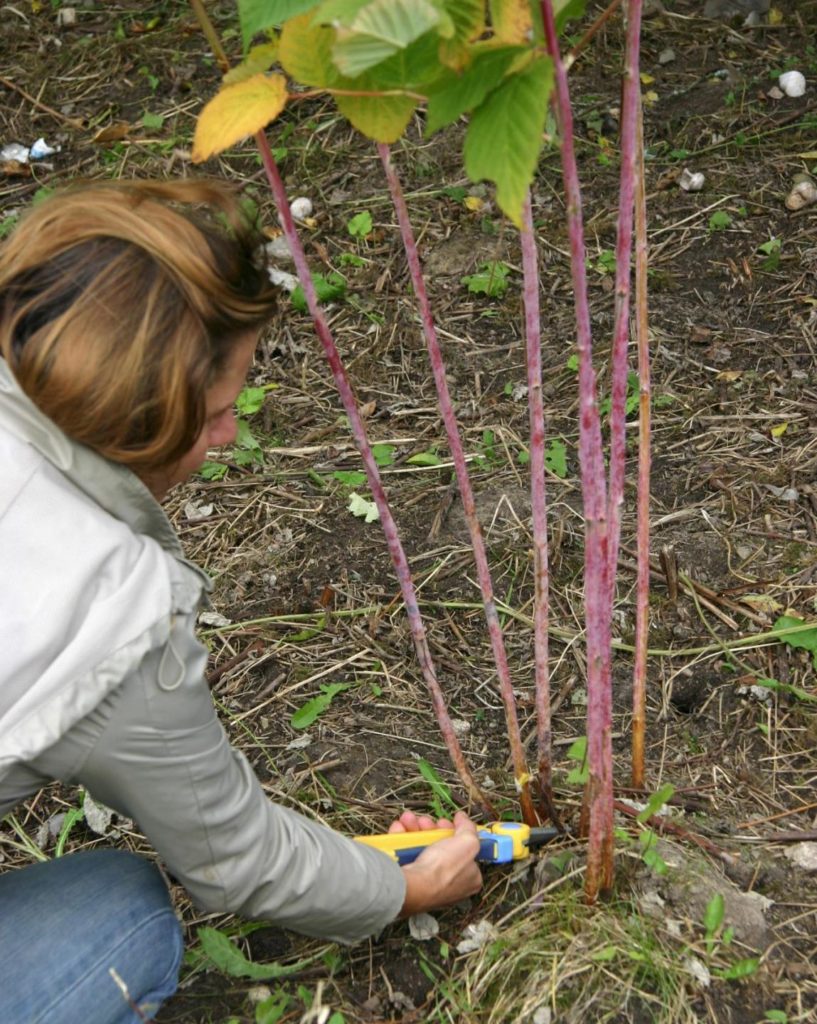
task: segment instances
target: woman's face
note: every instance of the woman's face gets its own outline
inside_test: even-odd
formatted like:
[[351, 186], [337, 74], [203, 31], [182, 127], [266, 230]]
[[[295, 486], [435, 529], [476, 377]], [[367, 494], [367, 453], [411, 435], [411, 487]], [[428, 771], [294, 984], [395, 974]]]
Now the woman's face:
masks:
[[244, 386], [253, 359], [258, 337], [257, 331], [252, 331], [237, 341], [232, 348], [222, 372], [208, 389], [206, 395], [206, 418], [203, 428], [190, 449], [177, 463], [165, 469], [141, 475], [143, 480], [157, 500], [161, 501], [172, 487], [185, 481], [202, 466], [209, 450], [230, 444], [236, 439], [237, 428], [234, 406], [237, 398]]

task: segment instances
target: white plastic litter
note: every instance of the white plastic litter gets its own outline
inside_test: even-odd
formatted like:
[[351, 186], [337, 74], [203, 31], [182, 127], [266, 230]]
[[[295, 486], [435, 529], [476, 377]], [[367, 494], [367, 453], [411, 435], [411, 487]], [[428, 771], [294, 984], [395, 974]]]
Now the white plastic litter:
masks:
[[806, 88], [806, 81], [804, 75], [799, 71], [793, 70], [785, 72], [779, 76], [778, 83], [781, 90], [789, 97], [798, 98], [804, 95]]
[[0, 149], [0, 161], [7, 162], [12, 161], [22, 164], [28, 163], [30, 148], [17, 143], [11, 143]]
[[699, 988], [705, 989], [710, 987], [711, 983], [711, 974], [708, 968], [699, 958], [689, 956], [684, 962], [684, 966], [687, 970], [694, 978]]
[[693, 172], [688, 168], [684, 168], [679, 178], [679, 187], [685, 191], [692, 192], [700, 191], [703, 187], [705, 182], [705, 175], [701, 172]]
[[9, 143], [0, 150], [0, 161], [13, 161], [23, 164], [33, 161], [39, 161], [60, 151], [60, 146], [50, 147], [43, 138], [39, 138], [29, 147], [19, 143]]
[[197, 522], [205, 520], [213, 514], [214, 506], [212, 503], [203, 504], [190, 500], [184, 507], [184, 514], [187, 520], [191, 522]]
[[310, 199], [306, 197], [296, 197], [290, 204], [290, 210], [292, 217], [296, 220], [302, 221], [311, 216], [313, 211], [313, 205]]
[[757, 685], [739, 687], [737, 691], [738, 695], [752, 698], [761, 703], [767, 703], [771, 701], [772, 697], [772, 693], [771, 689]]
[[486, 918], [480, 921], [467, 925], [464, 932], [464, 938], [458, 943], [456, 948], [459, 953], [466, 953], [475, 951], [495, 939], [498, 933], [493, 924]]
[[200, 625], [209, 626], [213, 628], [222, 628], [232, 624], [231, 620], [219, 613], [214, 611], [204, 611], [198, 617], [198, 622]]
[[420, 913], [409, 917], [409, 930], [412, 937], [418, 941], [427, 941], [433, 938], [439, 934], [440, 926], [436, 918], [429, 914], [425, 913]]
[[34, 142], [30, 149], [29, 155], [29, 159], [36, 161], [58, 153], [61, 147], [58, 145], [54, 147], [48, 145], [42, 136]]
[[83, 803], [83, 808], [85, 815], [85, 820], [91, 830], [101, 836], [105, 836], [109, 834], [111, 830], [111, 824], [114, 813], [112, 809], [102, 804], [97, 803], [90, 794], [86, 792]]

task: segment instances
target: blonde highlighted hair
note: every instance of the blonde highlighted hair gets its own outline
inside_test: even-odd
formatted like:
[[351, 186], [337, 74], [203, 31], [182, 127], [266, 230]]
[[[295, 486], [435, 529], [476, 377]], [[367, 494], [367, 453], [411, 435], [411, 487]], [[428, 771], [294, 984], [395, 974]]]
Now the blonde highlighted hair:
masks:
[[173, 464], [191, 447], [204, 425], [206, 389], [219, 375], [236, 341], [262, 326], [274, 312], [276, 291], [254, 259], [259, 240], [233, 195], [221, 186], [203, 182], [168, 184], [133, 182], [76, 186], [47, 199], [27, 213], [0, 251], [0, 350], [25, 393], [66, 435], [137, 472]]

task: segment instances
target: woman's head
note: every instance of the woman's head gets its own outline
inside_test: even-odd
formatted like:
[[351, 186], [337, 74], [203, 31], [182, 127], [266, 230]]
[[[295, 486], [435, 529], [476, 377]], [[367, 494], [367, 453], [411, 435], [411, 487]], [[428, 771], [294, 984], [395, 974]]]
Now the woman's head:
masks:
[[208, 397], [222, 377], [232, 383], [240, 366], [248, 363], [252, 340], [275, 308], [275, 290], [252, 258], [259, 242], [234, 199], [224, 188], [204, 183], [155, 184], [131, 183], [78, 186], [41, 202], [28, 213], [0, 251], [0, 350], [25, 393], [65, 434], [145, 477], [179, 463], [200, 441], [213, 410], [208, 410]]

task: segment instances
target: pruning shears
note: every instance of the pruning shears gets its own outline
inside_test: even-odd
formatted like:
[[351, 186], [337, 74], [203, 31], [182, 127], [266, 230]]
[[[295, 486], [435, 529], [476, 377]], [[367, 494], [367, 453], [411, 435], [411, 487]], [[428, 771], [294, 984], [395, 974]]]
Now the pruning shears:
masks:
[[[525, 824], [508, 822], [495, 822], [479, 828], [480, 849], [475, 860], [482, 863], [501, 864], [523, 860], [530, 856], [533, 848], [546, 844], [561, 834], [555, 827], [531, 827]], [[380, 850], [402, 865], [412, 863], [429, 845], [454, 835], [454, 829], [434, 829], [411, 832], [380, 834], [356, 837], [356, 841]]]

